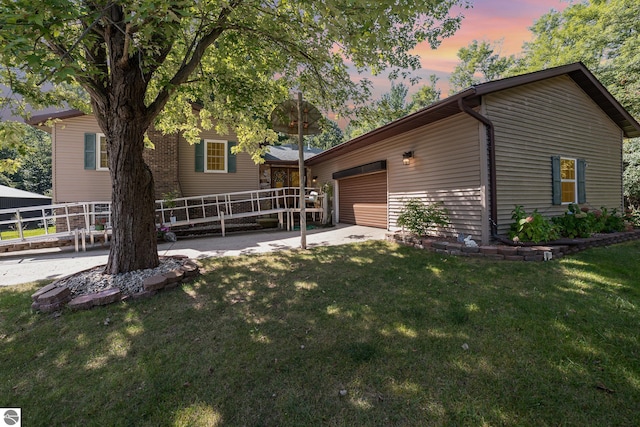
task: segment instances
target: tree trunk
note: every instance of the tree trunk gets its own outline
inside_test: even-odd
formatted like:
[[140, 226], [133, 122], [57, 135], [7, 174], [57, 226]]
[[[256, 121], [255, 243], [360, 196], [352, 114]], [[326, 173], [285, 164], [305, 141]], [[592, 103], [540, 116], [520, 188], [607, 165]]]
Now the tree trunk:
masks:
[[112, 123], [112, 138], [109, 143], [111, 147], [110, 154], [115, 153], [109, 161], [112, 184], [112, 217], [113, 221], [112, 240], [106, 273], [114, 274], [156, 267], [159, 263], [155, 225], [155, 205], [154, 182], [151, 171], [142, 158], [145, 128], [141, 129], [134, 121], [121, 123], [117, 120]]
[[155, 224], [155, 201], [154, 180], [150, 169], [143, 160], [144, 136], [150, 123], [144, 103], [145, 84], [137, 70], [120, 70], [122, 74], [111, 76], [112, 96], [106, 104], [100, 105], [93, 103], [94, 111], [107, 140], [108, 162], [112, 185], [112, 238], [109, 257], [105, 273], [116, 274], [137, 270], [157, 267], [159, 262]]

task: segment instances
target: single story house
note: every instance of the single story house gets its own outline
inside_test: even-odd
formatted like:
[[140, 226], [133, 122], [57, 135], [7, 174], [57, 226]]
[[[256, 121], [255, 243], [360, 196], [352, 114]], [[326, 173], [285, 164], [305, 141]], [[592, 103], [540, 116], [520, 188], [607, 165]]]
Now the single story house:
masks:
[[622, 170], [622, 138], [640, 137], [640, 124], [631, 116], [581, 62], [476, 85], [414, 113], [319, 154], [305, 162], [320, 183], [329, 182], [334, 186], [334, 221], [397, 230], [396, 220], [406, 200], [417, 197], [428, 203], [443, 202], [449, 213], [451, 224], [448, 233], [470, 235], [477, 241], [487, 244], [495, 235], [508, 233], [513, 207], [522, 204], [528, 213], [536, 209], [545, 216], [561, 215], [570, 203], [623, 209]]
[[[569, 203], [623, 209], [622, 148], [623, 138], [640, 137], [640, 125], [603, 86], [581, 62], [476, 85], [414, 113], [321, 153], [305, 150], [306, 181], [313, 186], [331, 184], [334, 190], [333, 221], [394, 230], [404, 202], [411, 198], [419, 198], [428, 203], [442, 202], [448, 210], [451, 224], [446, 233], [470, 235], [478, 242], [489, 243], [496, 234], [507, 234], [511, 221], [511, 212], [517, 204], [551, 217], [562, 214]], [[190, 145], [180, 136], [151, 131], [149, 135], [156, 147], [144, 155], [155, 176], [157, 198], [172, 190], [184, 197], [254, 190], [298, 185], [297, 147], [272, 147], [264, 165], [257, 166], [246, 153], [235, 155], [230, 152], [235, 136], [220, 136], [211, 131], [203, 131], [201, 144]], [[33, 117], [28, 123], [36, 125], [51, 117], [59, 119], [51, 128], [54, 202], [105, 201], [111, 199], [111, 187], [105, 160], [104, 138], [94, 117], [76, 110]]]

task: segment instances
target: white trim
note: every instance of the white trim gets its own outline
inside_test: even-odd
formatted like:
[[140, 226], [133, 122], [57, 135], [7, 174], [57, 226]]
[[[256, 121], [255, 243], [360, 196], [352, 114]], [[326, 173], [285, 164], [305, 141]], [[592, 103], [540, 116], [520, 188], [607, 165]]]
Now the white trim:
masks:
[[101, 167], [101, 148], [100, 137], [105, 138], [105, 143], [106, 141], [106, 136], [102, 133], [96, 133], [95, 136], [95, 151], [96, 161], [95, 159], [96, 165], [95, 170], [98, 171], [107, 171], [110, 169], [107, 167]]
[[[204, 139], [204, 162], [203, 169], [205, 173], [228, 173], [228, 141], [226, 140]], [[208, 159], [209, 143], [213, 143], [224, 144], [224, 170], [210, 170], [207, 168], [208, 164]]]
[[[576, 158], [564, 157], [560, 157], [560, 170], [561, 192], [561, 204], [565, 205], [578, 204], [578, 159]], [[568, 161], [572, 161], [574, 165], [574, 179], [562, 179], [562, 160]], [[569, 202], [564, 202], [563, 199], [562, 189], [564, 183], [569, 183], [574, 182], [574, 200]]]

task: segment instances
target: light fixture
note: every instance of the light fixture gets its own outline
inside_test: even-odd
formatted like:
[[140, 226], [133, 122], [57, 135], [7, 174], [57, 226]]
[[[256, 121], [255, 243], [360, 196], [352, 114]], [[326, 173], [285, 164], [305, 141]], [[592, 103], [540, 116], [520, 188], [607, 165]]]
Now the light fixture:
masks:
[[402, 156], [403, 158], [403, 165], [409, 165], [413, 156], [413, 151], [407, 151], [409, 152], [404, 152]]
[[317, 182], [317, 178], [319, 178], [317, 176], [313, 176], [312, 178], [312, 182], [315, 183]]

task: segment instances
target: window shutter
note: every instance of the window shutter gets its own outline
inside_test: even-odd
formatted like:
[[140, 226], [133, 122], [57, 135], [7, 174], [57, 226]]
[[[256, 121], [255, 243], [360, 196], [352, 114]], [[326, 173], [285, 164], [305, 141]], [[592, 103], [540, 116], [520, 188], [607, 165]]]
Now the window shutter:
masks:
[[201, 141], [196, 144], [195, 145], [195, 172], [204, 172], [204, 159], [205, 145], [204, 140], [199, 140]]
[[578, 191], [578, 203], [583, 204], [581, 203], [586, 203], [586, 161], [582, 159], [577, 159], [577, 169]]
[[84, 136], [84, 170], [96, 170], [96, 134], [92, 133], [86, 133]]
[[561, 179], [560, 160], [560, 156], [551, 156], [552, 166], [552, 201], [553, 205], [562, 205], [562, 190]]
[[228, 167], [227, 169], [229, 173], [235, 173], [236, 171], [236, 154], [232, 153], [232, 149], [236, 144], [236, 142], [232, 141], [228, 141]]

